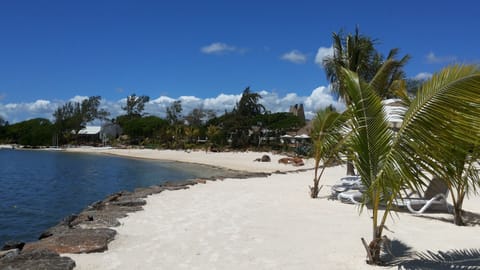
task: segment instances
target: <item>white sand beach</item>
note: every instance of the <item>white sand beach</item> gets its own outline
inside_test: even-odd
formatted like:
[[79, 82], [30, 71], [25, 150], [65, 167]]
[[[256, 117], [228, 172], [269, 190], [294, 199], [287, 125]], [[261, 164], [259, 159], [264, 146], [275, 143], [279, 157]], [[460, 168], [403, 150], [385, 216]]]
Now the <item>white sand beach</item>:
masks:
[[[317, 269], [378, 269], [365, 263], [365, 251], [359, 238], [371, 239], [371, 225], [370, 212], [366, 209], [360, 214], [357, 206], [326, 199], [330, 192], [329, 186], [345, 175], [345, 167], [338, 166], [327, 169], [321, 181], [324, 186], [318, 199], [310, 199], [308, 186], [312, 184], [313, 170], [275, 174], [265, 178], [229, 179], [198, 184], [186, 190], [168, 191], [148, 197], [144, 211], [136, 212], [121, 220], [121, 226], [113, 228], [119, 233], [106, 252], [90, 254], [63, 254], [76, 260], [77, 269]], [[476, 226], [459, 227], [440, 219], [451, 215], [428, 213], [418, 216], [402, 212], [394, 215], [387, 223], [388, 229], [385, 233], [391, 240], [400, 240], [417, 251], [445, 252], [455, 249], [478, 249], [480, 241], [480, 220], [476, 220]], [[305, 167], [277, 164], [280, 156], [269, 154], [273, 160], [269, 163], [253, 162], [255, 158], [261, 157], [264, 153], [215, 153], [145, 150], [93, 149], [77, 149], [76, 151], [90, 151], [140, 158], [163, 159], [214, 165], [239, 170], [260, 172], [289, 171], [301, 168], [313, 168], [313, 160], [308, 160]], [[466, 199], [464, 210], [480, 214], [480, 196]]]

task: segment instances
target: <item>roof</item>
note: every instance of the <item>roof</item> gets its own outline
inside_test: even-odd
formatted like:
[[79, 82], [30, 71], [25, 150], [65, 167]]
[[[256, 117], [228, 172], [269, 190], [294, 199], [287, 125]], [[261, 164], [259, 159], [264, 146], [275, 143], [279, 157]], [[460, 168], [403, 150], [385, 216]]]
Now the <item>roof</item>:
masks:
[[81, 130], [80, 130], [78, 134], [87, 135], [94, 135], [100, 133], [101, 129], [101, 126], [88, 126]]

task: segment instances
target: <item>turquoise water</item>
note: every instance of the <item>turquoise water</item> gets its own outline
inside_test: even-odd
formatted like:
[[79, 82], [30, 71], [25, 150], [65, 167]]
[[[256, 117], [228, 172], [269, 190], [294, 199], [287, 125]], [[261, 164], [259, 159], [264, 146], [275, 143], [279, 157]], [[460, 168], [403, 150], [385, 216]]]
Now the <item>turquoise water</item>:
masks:
[[0, 245], [9, 240], [28, 241], [36, 240], [43, 231], [56, 224], [68, 215], [78, 213], [88, 205], [118, 191], [125, 190], [132, 191], [136, 188], [160, 184], [167, 181], [178, 181], [200, 177], [208, 177], [216, 175], [221, 175], [221, 171], [204, 166], [180, 163], [154, 161], [122, 158], [102, 155], [71, 153], [59, 151], [35, 151], [9, 150], [1, 149], [0, 154]]

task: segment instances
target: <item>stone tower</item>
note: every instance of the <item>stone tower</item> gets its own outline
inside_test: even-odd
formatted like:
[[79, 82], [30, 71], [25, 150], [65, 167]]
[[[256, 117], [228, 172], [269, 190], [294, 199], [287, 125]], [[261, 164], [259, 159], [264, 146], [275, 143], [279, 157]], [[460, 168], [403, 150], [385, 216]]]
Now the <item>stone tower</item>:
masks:
[[303, 104], [294, 104], [296, 105], [290, 106], [290, 110], [289, 112], [294, 114], [295, 116], [299, 117], [299, 119], [303, 122], [305, 122], [305, 116]]

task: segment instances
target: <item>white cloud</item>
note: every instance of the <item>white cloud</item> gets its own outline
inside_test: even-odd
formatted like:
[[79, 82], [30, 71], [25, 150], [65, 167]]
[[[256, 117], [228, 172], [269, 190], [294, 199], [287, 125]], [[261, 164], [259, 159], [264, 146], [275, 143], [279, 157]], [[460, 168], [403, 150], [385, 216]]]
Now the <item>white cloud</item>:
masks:
[[317, 52], [315, 59], [315, 63], [323, 67], [323, 60], [328, 57], [332, 57], [334, 52], [333, 47], [333, 46], [329, 47], [320, 47]]
[[41, 118], [52, 119], [53, 111], [60, 105], [59, 103], [46, 100], [37, 100], [33, 102], [17, 103], [0, 104], [0, 114], [7, 122], [14, 123], [34, 118]]
[[297, 64], [302, 64], [306, 63], [307, 59], [307, 56], [299, 51], [297, 50], [293, 50], [289, 52], [282, 55], [281, 58], [283, 60], [291, 62]]
[[[288, 112], [291, 105], [303, 103], [307, 119], [311, 119], [319, 109], [331, 105], [341, 111], [346, 107], [332, 98], [329, 88], [321, 86], [314, 89], [308, 96], [300, 96], [295, 93], [288, 93], [282, 96], [274, 91], [263, 90], [257, 92], [263, 97], [260, 101], [268, 111], [274, 112]], [[196, 108], [210, 109], [221, 115], [226, 111], [231, 111], [235, 106], [241, 97], [241, 93], [237, 94], [226, 94], [222, 93], [214, 97], [208, 98], [201, 98], [193, 96], [182, 96], [175, 98], [165, 96], [161, 96], [152, 100], [145, 105], [145, 113], [165, 118], [166, 108], [171, 105], [174, 101], [179, 100], [182, 102], [183, 114], [186, 115]], [[39, 100], [29, 103], [16, 103], [2, 104], [0, 101], [0, 115], [7, 121], [14, 123], [34, 118], [40, 117], [49, 119], [53, 121], [53, 112], [59, 107], [65, 104], [66, 101], [58, 101]], [[122, 107], [126, 102], [126, 98], [111, 101], [104, 99], [101, 100], [100, 108], [106, 109], [110, 113], [112, 118], [125, 113]], [[67, 101], [78, 100], [84, 100], [77, 96]]]
[[420, 73], [415, 76], [414, 77], [415, 80], [426, 80], [431, 78], [432, 76], [432, 74], [427, 72], [422, 72]]
[[207, 54], [225, 54], [231, 52], [236, 52], [234, 51], [240, 52], [244, 50], [237, 48], [234, 46], [228, 45], [224, 43], [218, 42], [208, 45], [201, 48], [201, 52]]
[[454, 62], [458, 59], [454, 56], [438, 56], [433, 53], [434, 52], [430, 52], [430, 53], [426, 55], [426, 59], [427, 63], [434, 64], [443, 63], [447, 63]]
[[339, 111], [343, 111], [345, 108], [345, 104], [336, 100], [332, 97], [330, 89], [328, 87], [320, 86], [313, 90], [310, 96], [305, 99], [304, 104], [305, 114], [307, 118], [313, 118], [315, 114], [319, 109], [324, 108], [330, 105], [334, 107]]
[[75, 102], [81, 103], [84, 100], [88, 99], [90, 97], [86, 96], [81, 96], [77, 95], [75, 96], [68, 101]]

